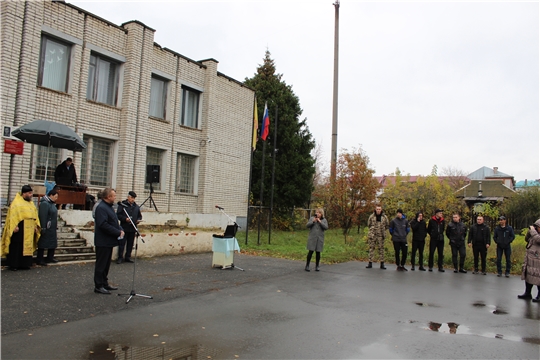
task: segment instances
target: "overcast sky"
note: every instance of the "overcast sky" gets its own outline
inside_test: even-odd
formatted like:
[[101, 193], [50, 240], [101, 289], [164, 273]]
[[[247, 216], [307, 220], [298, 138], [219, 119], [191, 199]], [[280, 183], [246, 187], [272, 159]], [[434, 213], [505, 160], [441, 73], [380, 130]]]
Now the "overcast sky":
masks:
[[[539, 178], [539, 2], [371, 2], [342, 0], [340, 9], [339, 102], [338, 149], [350, 149], [361, 146], [366, 152], [377, 175], [393, 173], [397, 168], [412, 175], [428, 175], [436, 164], [439, 170], [452, 166], [468, 174], [483, 166], [496, 167], [518, 180]], [[119, 25], [130, 20], [138, 20], [155, 29], [155, 42], [195, 60], [213, 58], [219, 61], [218, 71], [240, 81], [253, 76], [268, 47], [284, 81], [291, 86], [298, 97], [310, 130], [329, 163], [331, 147], [334, 29], [335, 12], [332, 0], [244, 1], [87, 1], [67, 1]]]

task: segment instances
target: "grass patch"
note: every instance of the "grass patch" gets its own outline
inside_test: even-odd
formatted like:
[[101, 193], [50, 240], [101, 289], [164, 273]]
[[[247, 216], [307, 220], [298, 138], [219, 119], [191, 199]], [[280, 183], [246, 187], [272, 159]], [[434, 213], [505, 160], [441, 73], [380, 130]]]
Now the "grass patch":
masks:
[[[268, 244], [268, 232], [261, 231], [260, 244], [257, 244], [258, 235], [256, 230], [251, 230], [248, 235], [248, 245], [245, 244], [246, 232], [238, 232], [237, 238], [243, 253], [259, 256], [264, 256], [305, 261], [307, 253], [306, 246], [309, 231], [306, 229], [292, 232], [286, 231], [272, 231], [271, 243]], [[320, 262], [328, 264], [352, 261], [368, 261], [367, 229], [363, 228], [358, 234], [355, 230], [345, 239], [341, 230], [329, 229], [325, 234], [325, 243]], [[512, 245], [512, 274], [520, 274], [522, 265], [526, 250], [524, 236], [518, 234]], [[487, 272], [496, 273], [496, 244], [492, 242], [492, 246], [488, 249], [487, 260]], [[385, 244], [385, 262], [390, 264], [395, 262], [393, 245], [388, 235]], [[453, 268], [450, 246], [446, 238], [444, 253], [444, 267]], [[472, 249], [467, 247], [465, 266], [467, 270], [473, 269], [473, 258]], [[427, 267], [429, 251], [429, 240], [427, 240], [424, 252], [424, 266]], [[412, 244], [409, 238], [409, 252], [407, 258], [407, 265], [410, 265]], [[503, 273], [505, 269], [505, 261], [503, 255]]]

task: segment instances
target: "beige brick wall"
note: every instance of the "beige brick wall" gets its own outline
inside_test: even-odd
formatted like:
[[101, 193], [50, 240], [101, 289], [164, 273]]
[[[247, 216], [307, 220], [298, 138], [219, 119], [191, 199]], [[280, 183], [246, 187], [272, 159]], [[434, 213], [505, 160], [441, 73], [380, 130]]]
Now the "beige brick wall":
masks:
[[[65, 3], [46, 1], [1, 1], [2, 46], [1, 59], [2, 88], [1, 94], [2, 124], [17, 127], [37, 119], [46, 119], [66, 124], [74, 129], [80, 136], [89, 135], [115, 140], [111, 185], [117, 189], [118, 197], [123, 200], [130, 189], [139, 193], [138, 203], [142, 203], [149, 193], [145, 191], [146, 155], [147, 147], [162, 149], [164, 155], [161, 172], [161, 190], [154, 193], [153, 197], [160, 212], [212, 213], [216, 204], [224, 206], [231, 215], [245, 215], [247, 207], [253, 99], [255, 93], [238, 82], [218, 73], [218, 62], [212, 59], [199, 62], [154, 43], [154, 30], [136, 21], [130, 21], [120, 26], [113, 24]], [[57, 91], [37, 86], [42, 31], [48, 32], [51, 28], [56, 36], [67, 36], [78, 40], [73, 44], [67, 93]], [[90, 56], [93, 51], [125, 61], [121, 66], [118, 106], [111, 106], [86, 100]], [[11, 199], [24, 183], [31, 183], [30, 164], [31, 145], [26, 144], [24, 156], [1, 154], [1, 199]], [[197, 194], [175, 194], [176, 164], [178, 153], [198, 156]], [[194, 129], [179, 125], [183, 84], [201, 90], [200, 128]], [[166, 119], [157, 119], [149, 116], [150, 87], [152, 73], [168, 78]], [[80, 174], [81, 153], [66, 152], [73, 158]], [[90, 192], [96, 193], [100, 187], [91, 187]]]

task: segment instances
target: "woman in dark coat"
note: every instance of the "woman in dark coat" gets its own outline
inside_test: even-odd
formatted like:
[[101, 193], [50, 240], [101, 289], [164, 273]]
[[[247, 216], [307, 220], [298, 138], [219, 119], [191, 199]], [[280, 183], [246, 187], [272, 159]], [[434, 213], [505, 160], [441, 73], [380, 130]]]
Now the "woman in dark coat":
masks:
[[311, 217], [307, 224], [307, 226], [310, 230], [308, 237], [307, 248], [308, 251], [307, 260], [305, 271], [311, 271], [309, 266], [314, 250], [316, 253], [316, 267], [315, 271], [319, 271], [320, 255], [323, 250], [324, 240], [324, 231], [328, 229], [328, 223], [324, 216], [324, 210], [321, 208], [317, 208], [315, 216]]
[[[53, 189], [45, 196], [41, 200], [39, 208], [39, 218], [42, 225], [41, 230], [41, 236], [38, 242], [37, 261], [36, 261], [38, 265], [45, 266], [49, 263], [59, 261], [54, 258], [55, 249], [57, 248], [57, 223], [58, 211], [55, 202], [58, 197], [58, 192]], [[46, 261], [43, 258], [45, 249], [48, 249]]]

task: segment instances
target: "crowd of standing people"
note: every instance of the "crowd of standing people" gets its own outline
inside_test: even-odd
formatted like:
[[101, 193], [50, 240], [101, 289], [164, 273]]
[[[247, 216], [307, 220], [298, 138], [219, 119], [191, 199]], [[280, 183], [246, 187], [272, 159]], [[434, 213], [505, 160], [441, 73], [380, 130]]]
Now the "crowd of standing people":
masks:
[[[395, 217], [390, 221], [384, 213], [381, 205], [376, 205], [373, 213], [368, 217], [368, 263], [366, 268], [371, 269], [374, 262], [380, 262], [380, 269], [385, 270], [385, 250], [384, 245], [387, 232], [390, 234], [394, 249], [397, 271], [409, 271], [405, 266], [408, 252], [407, 236], [412, 229], [411, 271], [415, 270], [416, 253], [418, 252], [418, 271], [425, 271], [423, 255], [426, 239], [428, 235], [430, 239], [429, 248], [428, 271], [433, 273], [435, 261], [435, 253], [437, 253], [437, 264], [438, 272], [445, 272], [444, 266], [444, 248], [445, 234], [448, 239], [452, 253], [452, 262], [454, 269], [454, 273], [468, 273], [465, 268], [466, 244], [473, 250], [473, 274], [486, 274], [487, 251], [491, 245], [492, 234], [490, 228], [485, 224], [483, 215], [477, 216], [474, 224], [468, 229], [457, 212], [452, 214], [452, 219], [447, 225], [443, 216], [443, 209], [436, 209], [433, 216], [426, 223], [423, 212], [416, 213], [414, 218], [409, 223], [402, 209], [397, 209]], [[521, 299], [531, 299], [535, 302], [540, 302], [540, 219], [531, 225], [525, 238], [527, 242], [525, 259], [522, 268], [521, 279], [525, 280], [526, 288], [525, 293], [517, 297]], [[504, 276], [509, 278], [511, 267], [511, 245], [515, 238], [515, 234], [512, 226], [508, 225], [505, 215], [498, 218], [499, 223], [493, 231], [493, 240], [497, 246], [497, 276], [502, 278], [502, 257], [505, 256], [505, 269]], [[320, 259], [324, 243], [324, 233], [328, 228], [328, 223], [324, 216], [324, 210], [319, 208], [306, 224], [309, 231], [307, 247], [308, 252], [305, 270], [310, 271], [309, 267], [313, 252], [316, 252], [316, 271], [320, 271]], [[534, 285], [538, 286], [538, 295], [534, 299], [531, 292]], [[375, 256], [376, 249], [378, 257]]]

